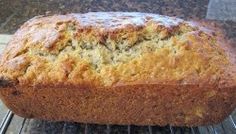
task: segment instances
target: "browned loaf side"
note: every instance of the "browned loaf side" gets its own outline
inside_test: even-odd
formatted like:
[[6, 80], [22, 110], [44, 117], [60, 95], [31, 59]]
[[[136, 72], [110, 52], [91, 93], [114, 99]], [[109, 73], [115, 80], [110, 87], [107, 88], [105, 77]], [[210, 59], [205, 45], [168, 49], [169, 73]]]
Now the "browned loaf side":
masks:
[[141, 13], [107, 12], [98, 12], [94, 13], [59, 15], [44, 17], [36, 17], [28, 21], [16, 32], [3, 53], [0, 62], [0, 96], [4, 103], [15, 113], [23, 117], [60, 121], [71, 121], [87, 123], [110, 124], [160, 125], [195, 126], [216, 123], [220, 122], [232, 112], [236, 106], [236, 73], [235, 60], [227, 43], [218, 29], [212, 29], [203, 26], [199, 23], [184, 21], [180, 19], [153, 14]]

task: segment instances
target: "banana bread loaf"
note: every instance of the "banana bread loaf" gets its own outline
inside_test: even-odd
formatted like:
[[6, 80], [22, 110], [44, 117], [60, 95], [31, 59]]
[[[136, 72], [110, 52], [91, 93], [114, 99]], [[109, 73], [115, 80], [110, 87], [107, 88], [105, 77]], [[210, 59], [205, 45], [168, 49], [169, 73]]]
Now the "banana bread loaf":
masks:
[[23, 117], [60, 121], [72, 121], [85, 123], [114, 124], [157, 125], [195, 126], [216, 123], [220, 122], [232, 112], [236, 106], [236, 70], [234, 58], [228, 44], [218, 29], [208, 28], [201, 23], [185, 21], [180, 19], [153, 14], [141, 13], [109, 12], [91, 12], [93, 13], [45, 16], [38, 16], [26, 22], [15, 34], [3, 52], [0, 62], [0, 96], [4, 103], [15, 113]]

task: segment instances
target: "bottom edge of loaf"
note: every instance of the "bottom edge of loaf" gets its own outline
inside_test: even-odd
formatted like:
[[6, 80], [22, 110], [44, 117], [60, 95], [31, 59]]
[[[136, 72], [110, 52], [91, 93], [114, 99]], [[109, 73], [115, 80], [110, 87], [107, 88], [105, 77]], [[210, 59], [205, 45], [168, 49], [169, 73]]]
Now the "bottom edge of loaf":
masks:
[[163, 86], [165, 87], [151, 86], [138, 86], [136, 87], [123, 87], [108, 89], [87, 89], [65, 88], [61, 89], [49, 88], [40, 89], [24, 88], [8, 88], [0, 91], [0, 96], [6, 106], [16, 114], [22, 117], [40, 119], [54, 121], [68, 121], [81, 123], [104, 124], [129, 125], [156, 125], [163, 126], [167, 125], [178, 126], [194, 126], [214, 124], [219, 123], [225, 119], [234, 109], [236, 105], [235, 102], [236, 98], [235, 87], [221, 89], [219, 88], [179, 87]]
[[[137, 122], [132, 120], [126, 121], [122, 120], [118, 121], [106, 120], [98, 120], [94, 119], [90, 120], [81, 120], [80, 117], [74, 118], [69, 118], [71, 117], [66, 118], [58, 116], [58, 117], [50, 115], [46, 115], [34, 117], [33, 115], [28, 115], [24, 113], [15, 113], [13, 110], [13, 113], [23, 118], [32, 119], [43, 120], [47, 121], [60, 122], [72, 122], [88, 124], [107, 125], [126, 125], [145, 126], [159, 126], [163, 127], [168, 125], [172, 126], [183, 127], [194, 127], [201, 126], [214, 125], [223, 122], [225, 118], [227, 118], [230, 113], [225, 115], [220, 116], [211, 116], [210, 118], [201, 120], [195, 120], [197, 121], [192, 120], [192, 122], [175, 121], [169, 122], [163, 120], [162, 121], [163, 117], [157, 118], [156, 121], [144, 122]], [[171, 116], [170, 114], [169, 116]]]
[[[157, 125], [160, 126], [165, 126], [169, 125], [172, 126], [185, 127], [189, 127], [204, 126], [217, 124], [223, 122], [225, 118], [226, 118], [232, 113], [230, 112], [226, 113], [219, 115], [221, 116], [216, 116], [212, 115], [207, 118], [191, 120], [191, 122], [187, 122], [182, 120], [171, 120], [173, 121], [166, 120], [162, 117], [157, 117], [153, 120], [151, 120], [143, 122], [138, 122], [135, 120], [127, 118], [125, 119], [120, 118], [116, 120], [112, 119], [106, 120], [102, 120], [91, 117], [89, 118], [91, 119], [84, 119], [83, 115], [82, 117], [77, 116], [72, 118], [72, 116], [64, 117], [60, 116], [56, 116], [51, 114], [40, 115], [28, 114], [24, 111], [16, 111], [12, 110], [14, 114], [15, 114], [23, 118], [33, 119], [50, 121], [57, 122], [63, 122], [61, 121], [81, 123], [91, 124], [108, 125], [106, 124], [113, 125], [127, 125], [146, 126], [148, 125], [153, 126]], [[167, 115], [171, 118], [172, 115]], [[146, 118], [143, 118], [143, 120], [146, 120]], [[226, 109], [226, 110], [231, 111], [231, 110]], [[12, 108], [10, 107], [9, 107], [10, 109]]]

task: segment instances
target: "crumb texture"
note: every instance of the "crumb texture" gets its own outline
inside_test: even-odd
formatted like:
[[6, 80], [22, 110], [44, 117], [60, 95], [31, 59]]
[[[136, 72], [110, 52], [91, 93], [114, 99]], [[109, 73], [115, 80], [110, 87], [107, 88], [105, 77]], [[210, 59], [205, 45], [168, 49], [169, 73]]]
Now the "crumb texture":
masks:
[[[15, 34], [5, 50], [0, 63], [1, 79], [15, 81], [21, 85], [54, 85], [65, 85], [97, 87], [143, 83], [180, 84], [216, 84], [227, 85], [236, 83], [235, 67], [231, 61], [230, 57], [226, 52], [222, 43], [214, 32], [190, 22], [184, 21], [180, 19], [158, 15], [142, 13], [126, 13], [112, 12], [108, 13], [99, 12], [95, 13], [58, 15], [44, 17], [42, 16], [33, 18], [24, 24]], [[199, 110], [196, 112], [200, 114]]]

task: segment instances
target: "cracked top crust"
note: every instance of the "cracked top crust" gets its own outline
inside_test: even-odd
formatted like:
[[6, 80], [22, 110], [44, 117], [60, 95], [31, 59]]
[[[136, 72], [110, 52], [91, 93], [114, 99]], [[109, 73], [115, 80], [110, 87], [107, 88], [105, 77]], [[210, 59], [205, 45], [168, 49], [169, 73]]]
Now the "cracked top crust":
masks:
[[78, 14], [58, 15], [43, 17], [44, 16], [36, 17], [28, 21], [16, 32], [3, 53], [0, 63], [0, 87], [12, 84], [22, 86], [54, 86], [100, 87], [136, 84], [152, 84], [199, 85], [236, 86], [236, 79], [235, 66], [230, 55], [227, 50], [227, 43], [224, 42], [222, 37], [216, 32], [196, 24], [172, 17], [168, 17], [154, 14], [140, 13], [108, 12], [92, 12], [94, 13]]

